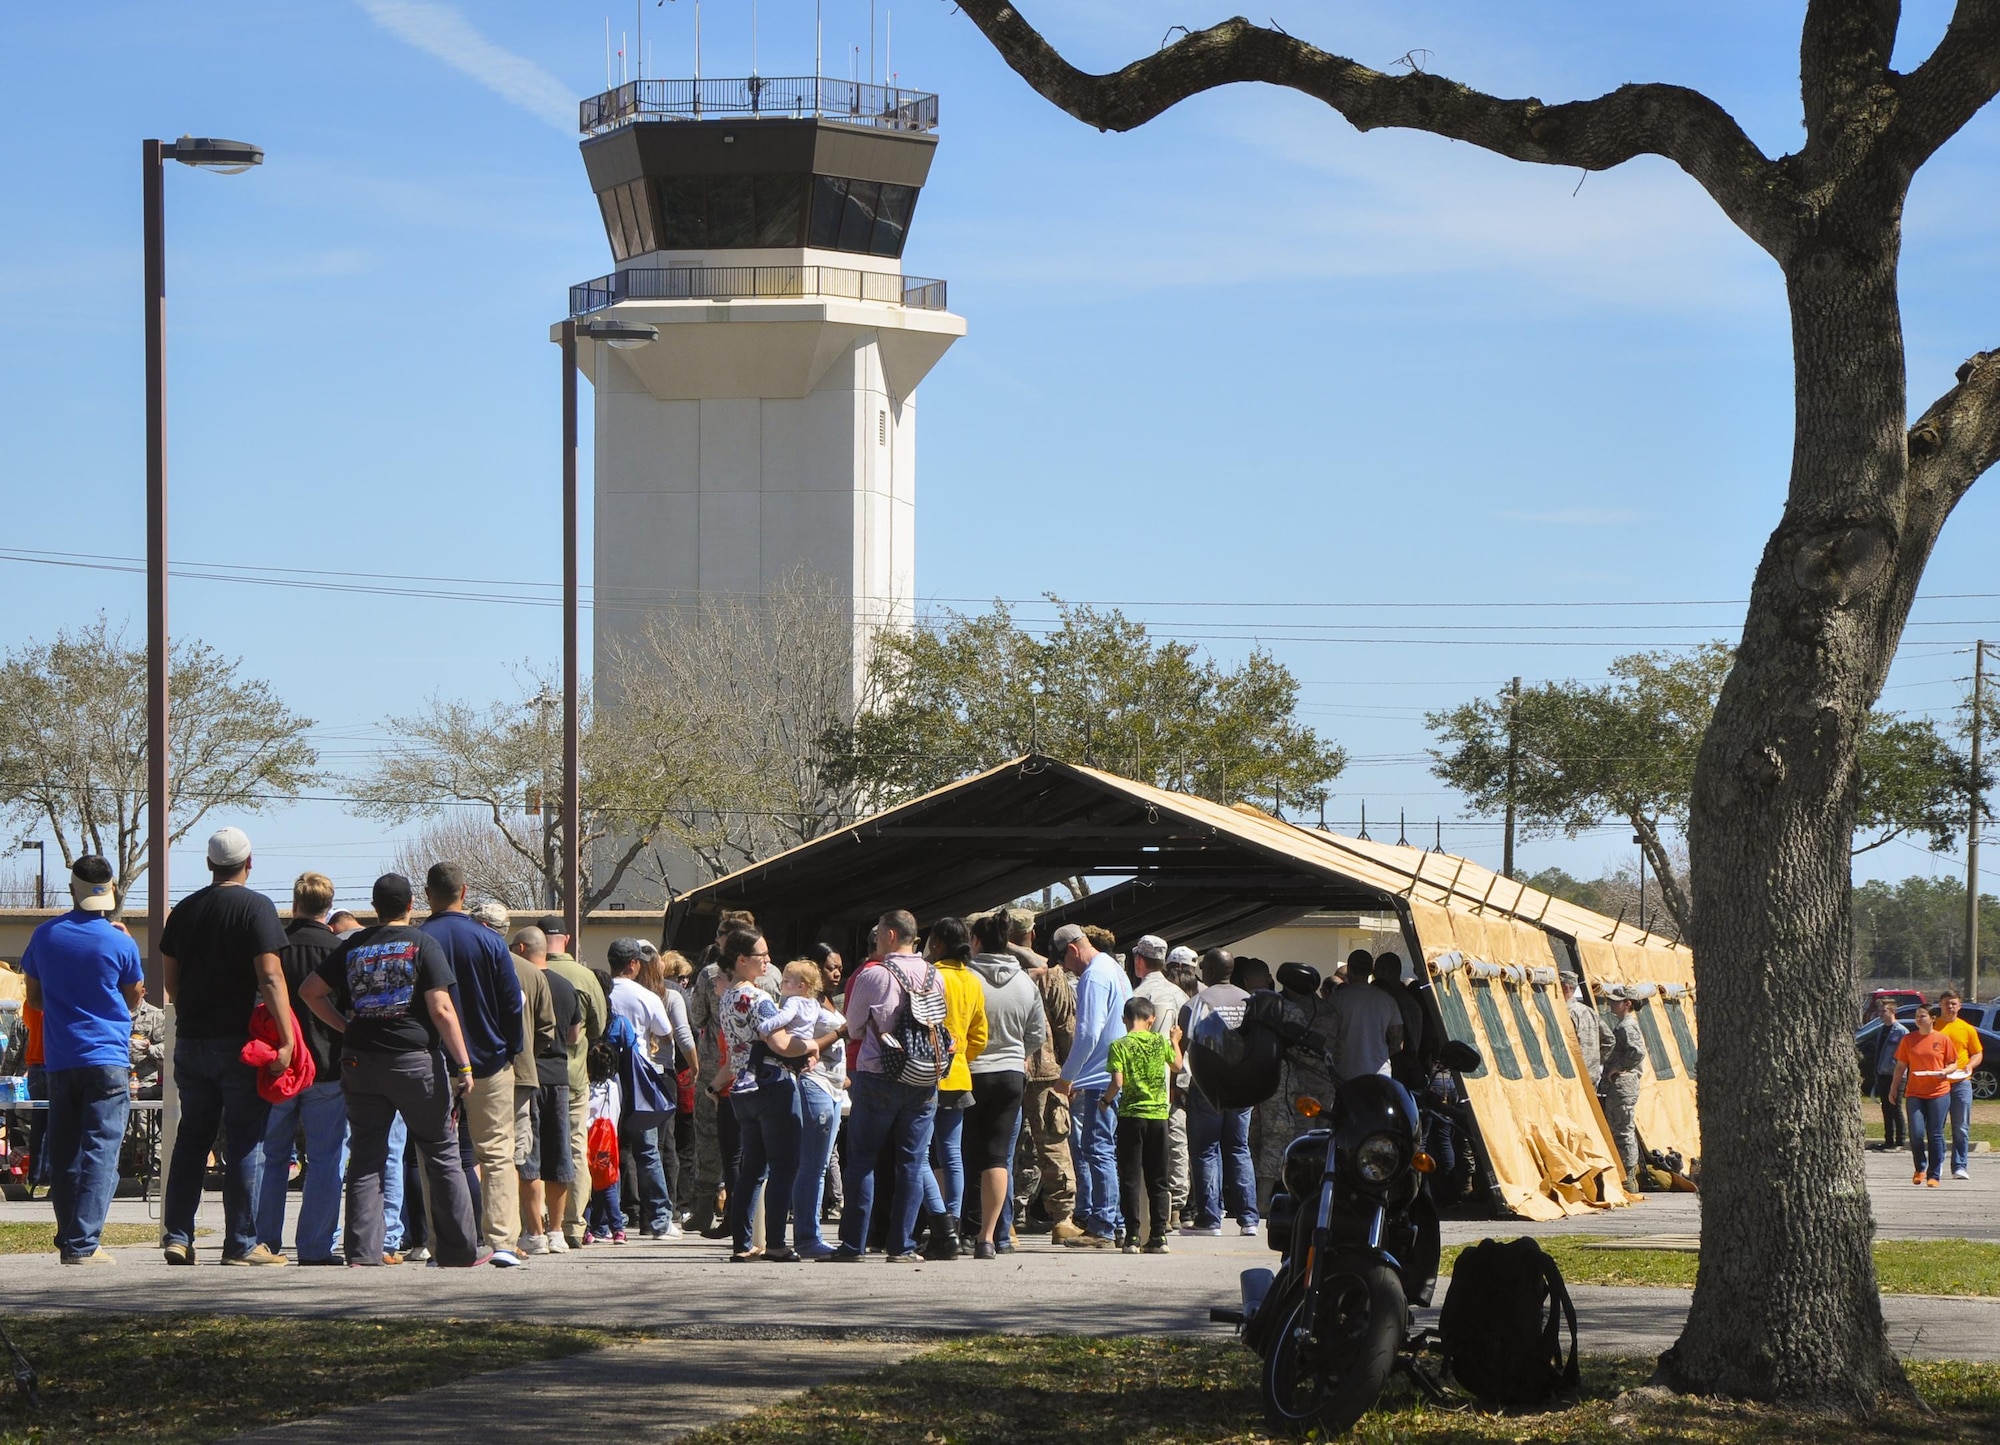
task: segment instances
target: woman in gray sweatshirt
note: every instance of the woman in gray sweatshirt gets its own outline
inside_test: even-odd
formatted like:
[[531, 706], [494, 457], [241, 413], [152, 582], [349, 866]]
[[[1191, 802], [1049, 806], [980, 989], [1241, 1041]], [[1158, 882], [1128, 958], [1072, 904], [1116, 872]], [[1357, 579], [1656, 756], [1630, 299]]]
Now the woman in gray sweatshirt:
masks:
[[995, 1259], [994, 1235], [1001, 1213], [1008, 1203], [1009, 1173], [1019, 1131], [1028, 1057], [1042, 1048], [1048, 1029], [1040, 992], [1007, 948], [1007, 918], [1003, 909], [971, 920], [977, 951], [968, 966], [981, 983], [987, 1011], [988, 1037], [984, 1051], [971, 1063], [972, 1101], [965, 1121], [962, 1150], [968, 1181], [977, 1179], [981, 1205], [981, 1232], [973, 1249], [974, 1259]]

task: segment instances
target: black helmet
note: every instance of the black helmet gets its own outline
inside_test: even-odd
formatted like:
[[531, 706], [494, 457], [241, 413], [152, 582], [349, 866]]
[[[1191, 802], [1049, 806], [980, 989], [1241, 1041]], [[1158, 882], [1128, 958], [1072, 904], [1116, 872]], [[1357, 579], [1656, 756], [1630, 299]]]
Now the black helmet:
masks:
[[1198, 1089], [1219, 1111], [1255, 1107], [1277, 1091], [1282, 1077], [1284, 1046], [1280, 1035], [1269, 1025], [1268, 1016], [1279, 1002], [1275, 993], [1252, 993], [1246, 1005], [1215, 1008], [1201, 995], [1193, 1002], [1185, 1045], [1188, 1065]]

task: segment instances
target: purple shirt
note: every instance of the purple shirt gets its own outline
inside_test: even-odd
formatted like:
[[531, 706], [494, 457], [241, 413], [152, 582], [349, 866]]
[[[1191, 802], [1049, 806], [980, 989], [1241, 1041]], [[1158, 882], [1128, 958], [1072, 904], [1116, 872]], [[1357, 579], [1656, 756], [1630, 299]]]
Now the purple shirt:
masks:
[[863, 967], [856, 976], [848, 993], [846, 1013], [851, 1037], [857, 1041], [853, 1056], [854, 1072], [882, 1073], [880, 1035], [892, 1027], [897, 1010], [902, 1004], [904, 991], [894, 975], [899, 972], [921, 991], [929, 978], [935, 988], [942, 989], [942, 979], [933, 965], [915, 953], [889, 954], [881, 966]]

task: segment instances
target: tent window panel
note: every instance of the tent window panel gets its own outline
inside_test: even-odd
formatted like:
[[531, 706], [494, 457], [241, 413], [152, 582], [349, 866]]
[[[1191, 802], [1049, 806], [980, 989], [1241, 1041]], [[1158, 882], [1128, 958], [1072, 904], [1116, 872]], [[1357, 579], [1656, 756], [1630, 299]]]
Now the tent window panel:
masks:
[[1467, 1073], [1465, 1077], [1475, 1078], [1484, 1076], [1487, 1071], [1483, 1061], [1486, 1051], [1481, 1045], [1470, 1019], [1461, 991], [1463, 984], [1445, 980], [1436, 990], [1440, 1011], [1448, 1037], [1471, 1046], [1480, 1051], [1482, 1062], [1478, 1068]]
[[1698, 1068], [1698, 1048], [1688, 1019], [1684, 1000], [1671, 997], [1663, 1002], [1668, 1020], [1678, 1046], [1682, 1063], [1690, 1078], [1696, 1077]]
[[1510, 1009], [1531, 1069], [1536, 1078], [1543, 1079], [1549, 1077], [1549, 1068], [1542, 1049], [1540, 1039], [1518, 990], [1508, 988], [1506, 992]]
[[1473, 981], [1472, 986], [1475, 1003], [1484, 1025], [1490, 1052], [1502, 1077], [1511, 1080], [1523, 1079], [1523, 1072], [1508, 1035], [1490, 984], [1483, 981]]
[[1656, 1012], [1649, 1004], [1642, 1004], [1634, 1013], [1645, 1041], [1650, 1063], [1656, 1077], [1662, 1080], [1676, 1078], [1677, 1074], [1660, 1028]]
[[1566, 1080], [1576, 1077], [1575, 1068], [1563, 1029], [1563, 1019], [1558, 1015], [1548, 988], [1534, 988], [1533, 993], [1537, 1011], [1541, 1017], [1551, 1056], [1557, 1072]]

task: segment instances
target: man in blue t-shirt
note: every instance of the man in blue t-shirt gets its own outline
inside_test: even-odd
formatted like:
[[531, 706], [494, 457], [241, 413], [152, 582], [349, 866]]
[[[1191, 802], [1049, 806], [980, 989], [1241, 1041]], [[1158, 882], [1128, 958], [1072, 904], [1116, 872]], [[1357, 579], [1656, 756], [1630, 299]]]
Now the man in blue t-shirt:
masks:
[[429, 868], [424, 887], [432, 914], [421, 930], [440, 945], [456, 977], [455, 1002], [474, 1079], [460, 1112], [461, 1158], [467, 1143], [480, 1172], [474, 1198], [484, 1241], [492, 1249], [491, 1263], [502, 1268], [519, 1264], [520, 1215], [515, 1161], [514, 1057], [524, 1049], [523, 994], [513, 960], [500, 936], [465, 912], [466, 884], [462, 867], [443, 861]]
[[104, 858], [87, 854], [74, 862], [71, 879], [72, 911], [37, 927], [21, 960], [28, 1006], [42, 1010], [49, 1103], [47, 1149], [51, 1164], [51, 1198], [57, 1222], [56, 1241], [62, 1263], [100, 1265], [115, 1262], [100, 1246], [102, 1228], [117, 1185], [120, 1148], [129, 1112], [132, 1016], [143, 995], [142, 969], [136, 943], [108, 915], [118, 907], [113, 870]]

